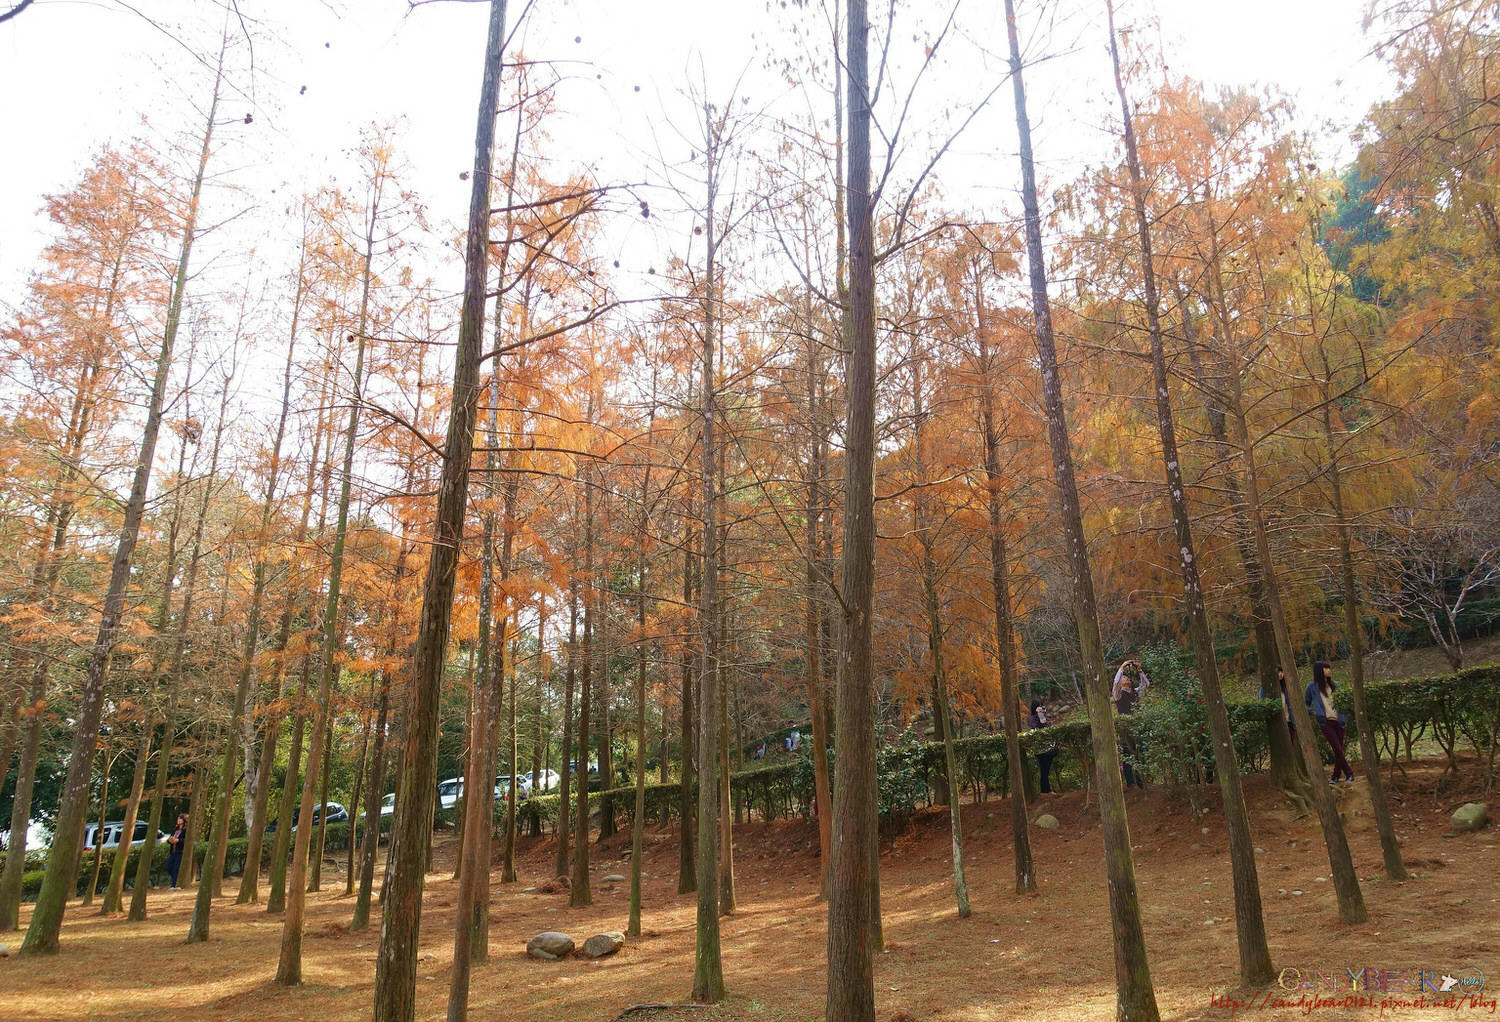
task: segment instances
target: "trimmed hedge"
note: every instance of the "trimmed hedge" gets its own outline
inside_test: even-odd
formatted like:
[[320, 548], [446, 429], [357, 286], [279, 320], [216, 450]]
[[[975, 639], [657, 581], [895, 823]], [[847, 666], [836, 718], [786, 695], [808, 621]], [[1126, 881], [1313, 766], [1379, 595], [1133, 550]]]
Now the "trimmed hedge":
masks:
[[[886, 829], [899, 828], [920, 806], [932, 804], [945, 765], [942, 743], [909, 743], [882, 748], [877, 755], [879, 815]], [[814, 773], [812, 759], [806, 755], [793, 762], [741, 772], [730, 777], [734, 799], [765, 819], [812, 815], [814, 798]], [[1091, 779], [1091, 739], [1087, 720], [1080, 716], [1046, 728], [1022, 732], [1020, 739], [1028, 770], [1034, 770], [1035, 752], [1055, 745], [1054, 782], [1057, 787], [1087, 787]], [[954, 742], [960, 785], [981, 801], [993, 793], [1009, 794], [1009, 774], [1004, 734], [960, 738]], [[1241, 764], [1246, 773], [1259, 769], [1266, 756], [1266, 723], [1278, 712], [1275, 700], [1257, 700], [1230, 706], [1229, 713]], [[646, 786], [646, 822], [662, 825], [679, 816], [680, 783]], [[536, 796], [520, 805], [518, 823], [557, 832], [560, 795]], [[1116, 719], [1122, 735], [1159, 733], [1169, 726], [1167, 710], [1148, 703], [1132, 717]], [[590, 814], [600, 810], [608, 798], [618, 818], [629, 820], [634, 810], [635, 788], [625, 787], [589, 794]], [[1183, 770], [1181, 780], [1198, 779], [1193, 768]], [[1201, 737], [1203, 755], [1209, 755], [1206, 734]], [[1167, 756], [1166, 745], [1156, 743], [1161, 755]]]
[[[1445, 752], [1451, 772], [1458, 773], [1458, 751], [1466, 745], [1482, 758], [1493, 757], [1500, 725], [1500, 664], [1466, 669], [1454, 675], [1370, 683], [1365, 686], [1366, 709], [1383, 759], [1389, 759], [1393, 769], [1398, 768], [1402, 752], [1407, 763], [1412, 759], [1414, 745], [1425, 738], [1433, 738]], [[1346, 683], [1335, 692], [1336, 707], [1352, 718], [1352, 691]]]

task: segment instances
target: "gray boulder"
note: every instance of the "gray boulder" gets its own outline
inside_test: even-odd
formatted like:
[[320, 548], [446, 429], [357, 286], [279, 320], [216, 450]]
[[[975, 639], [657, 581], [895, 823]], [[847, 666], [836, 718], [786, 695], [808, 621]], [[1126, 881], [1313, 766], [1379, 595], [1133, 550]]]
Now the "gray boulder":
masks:
[[1050, 814], [1044, 814], [1035, 820], [1035, 825], [1041, 829], [1050, 830], [1059, 830], [1060, 824], [1056, 817]]
[[625, 940], [624, 934], [619, 931], [607, 931], [589, 937], [578, 952], [579, 957], [596, 959], [614, 954], [624, 946]]
[[573, 939], [566, 934], [555, 931], [546, 931], [535, 936], [527, 943], [527, 955], [545, 961], [558, 960], [572, 953], [575, 946]]
[[1450, 819], [1451, 827], [1456, 831], [1477, 831], [1483, 828], [1488, 822], [1487, 806], [1483, 803], [1474, 802], [1466, 804], [1455, 810]]
[[621, 874], [616, 873], [607, 875], [602, 878], [602, 882], [607, 883], [620, 883], [625, 881], [626, 877]]

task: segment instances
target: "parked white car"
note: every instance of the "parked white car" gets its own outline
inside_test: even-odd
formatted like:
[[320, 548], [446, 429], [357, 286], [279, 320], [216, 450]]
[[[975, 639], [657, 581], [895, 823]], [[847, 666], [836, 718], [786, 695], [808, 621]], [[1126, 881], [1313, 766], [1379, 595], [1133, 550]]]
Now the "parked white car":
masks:
[[[122, 821], [107, 821], [103, 826], [103, 838], [102, 845], [96, 840], [99, 834], [99, 824], [91, 823], [86, 826], [84, 842], [84, 851], [93, 851], [97, 846], [107, 850], [119, 848], [124, 825]], [[136, 819], [131, 847], [144, 846], [149, 829], [148, 820]], [[166, 843], [166, 835], [159, 831], [157, 837], [158, 843]]]
[[463, 793], [463, 778], [451, 778], [438, 783], [438, 790], [439, 808], [449, 810], [455, 808]]
[[380, 812], [382, 817], [390, 816], [394, 813], [395, 799], [395, 792], [390, 792], [382, 799]]

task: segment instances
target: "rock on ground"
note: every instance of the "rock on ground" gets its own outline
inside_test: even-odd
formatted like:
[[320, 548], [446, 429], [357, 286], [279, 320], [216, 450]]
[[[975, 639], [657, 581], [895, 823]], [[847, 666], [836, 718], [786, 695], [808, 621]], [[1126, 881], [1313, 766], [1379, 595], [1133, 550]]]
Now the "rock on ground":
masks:
[[527, 943], [527, 954], [532, 957], [547, 961], [558, 960], [572, 953], [575, 947], [573, 939], [566, 934], [555, 931], [546, 931], [535, 936]]
[[626, 878], [621, 874], [616, 873], [614, 874], [610, 874], [603, 877], [603, 882], [608, 883], [617, 883], [624, 882]]
[[625, 944], [624, 934], [619, 931], [607, 931], [592, 936], [587, 939], [578, 953], [579, 957], [592, 958], [599, 958], [614, 954]]
[[1476, 831], [1482, 829], [1488, 821], [1488, 815], [1487, 806], [1483, 803], [1474, 802], [1463, 805], [1452, 814], [1450, 821], [1452, 828], [1457, 831]]
[[1051, 830], [1059, 829], [1060, 824], [1056, 817], [1050, 814], [1044, 814], [1036, 819], [1035, 825], [1042, 829]]

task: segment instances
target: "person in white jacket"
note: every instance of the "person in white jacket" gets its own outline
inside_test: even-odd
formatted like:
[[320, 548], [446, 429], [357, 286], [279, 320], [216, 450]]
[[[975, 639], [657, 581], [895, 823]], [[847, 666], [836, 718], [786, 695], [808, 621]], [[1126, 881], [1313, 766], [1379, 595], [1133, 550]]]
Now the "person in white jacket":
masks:
[[1150, 679], [1137, 660], [1131, 659], [1122, 663], [1115, 674], [1111, 690], [1111, 703], [1118, 703], [1123, 680], [1127, 677], [1132, 679], [1134, 692], [1138, 696], [1150, 685]]

